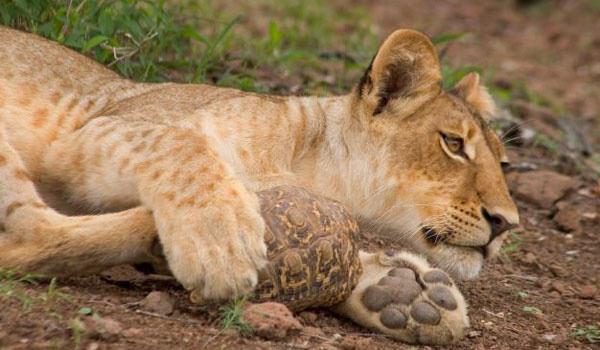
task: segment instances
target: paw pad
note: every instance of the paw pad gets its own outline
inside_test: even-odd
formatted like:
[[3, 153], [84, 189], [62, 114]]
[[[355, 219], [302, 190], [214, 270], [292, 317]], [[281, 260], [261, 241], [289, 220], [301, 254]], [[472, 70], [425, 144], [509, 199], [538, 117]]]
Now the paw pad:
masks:
[[367, 288], [364, 293], [362, 298], [362, 302], [365, 306], [365, 307], [371, 311], [379, 311], [392, 302], [392, 298], [390, 294], [381, 286], [374, 285]]
[[430, 304], [426, 302], [418, 302], [412, 306], [410, 314], [416, 321], [423, 324], [436, 325], [440, 322], [441, 316], [439, 312], [435, 307]]
[[426, 273], [423, 277], [424, 281], [430, 283], [442, 283], [447, 285], [451, 287], [452, 283], [448, 275], [444, 272], [440, 270], [431, 270]]
[[431, 300], [436, 304], [448, 310], [455, 310], [457, 307], [457, 303], [455, 299], [447, 288], [441, 286], [437, 286], [430, 290], [427, 294], [430, 300]]
[[395, 277], [403, 278], [404, 279], [415, 280], [416, 278], [415, 272], [411, 269], [407, 268], [394, 268], [388, 272], [388, 276]]
[[383, 309], [380, 316], [380, 320], [383, 325], [391, 329], [405, 328], [408, 320], [406, 315], [397, 307], [393, 305], [389, 305]]
[[391, 299], [396, 303], [405, 304], [409, 304], [420, 294], [422, 290], [420, 286], [414, 279], [412, 280], [395, 277], [386, 276], [381, 279], [377, 284], [384, 287], [386, 292], [391, 295]]

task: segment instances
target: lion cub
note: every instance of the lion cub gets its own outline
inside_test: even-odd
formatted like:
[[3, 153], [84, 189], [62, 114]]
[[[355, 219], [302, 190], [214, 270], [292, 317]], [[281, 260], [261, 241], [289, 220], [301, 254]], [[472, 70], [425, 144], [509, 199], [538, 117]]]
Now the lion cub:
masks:
[[[384, 41], [362, 79], [348, 95], [324, 98], [267, 96], [204, 85], [134, 83], [83, 56], [37, 36], [0, 27], [0, 232], [0, 265], [53, 274], [78, 274], [98, 271], [113, 265], [151, 260], [152, 241], [157, 231], [170, 269], [181, 285], [207, 300], [223, 300], [248, 293], [257, 285], [257, 272], [265, 263], [264, 223], [259, 213], [256, 191], [277, 185], [295, 185], [343, 202], [358, 215], [422, 254], [457, 279], [471, 279], [479, 273], [484, 259], [497, 253], [506, 230], [518, 222], [518, 212], [508, 193], [500, 164], [507, 161], [502, 144], [484, 121], [494, 112], [494, 104], [474, 73], [466, 76], [450, 92], [443, 91], [440, 67], [436, 51], [427, 36], [411, 30], [397, 30]], [[364, 266], [379, 266], [373, 258], [365, 258]], [[458, 325], [463, 328], [467, 314], [463, 309]], [[368, 316], [354, 317], [371, 326]], [[346, 314], [358, 313], [356, 304]]]

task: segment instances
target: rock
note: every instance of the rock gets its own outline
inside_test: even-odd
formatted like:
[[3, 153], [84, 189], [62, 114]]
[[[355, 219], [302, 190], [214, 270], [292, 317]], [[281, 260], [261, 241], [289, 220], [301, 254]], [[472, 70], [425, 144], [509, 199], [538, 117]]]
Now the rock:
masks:
[[84, 327], [86, 336], [92, 339], [96, 339], [103, 340], [108, 342], [112, 342], [116, 341], [119, 337], [123, 329], [121, 323], [117, 321], [110, 318], [104, 317], [99, 317], [95, 316], [93, 317], [85, 317], [84, 322], [85, 327]]
[[542, 339], [547, 342], [552, 343], [553, 343], [557, 336], [556, 334], [544, 334], [543, 336], [542, 334]]
[[266, 302], [258, 304], [251, 304], [245, 308], [242, 318], [253, 330], [257, 336], [267, 339], [282, 339], [290, 334], [302, 329], [300, 322], [294, 318], [290, 310], [283, 304], [272, 302]]
[[529, 252], [527, 252], [521, 259], [522, 262], [529, 264], [533, 264], [537, 261], [537, 257], [533, 253]]
[[561, 294], [566, 294], [564, 293], [568, 290], [567, 289], [564, 283], [560, 281], [552, 281], [551, 286], [552, 290], [554, 290]]
[[304, 327], [302, 331], [303, 335], [316, 338], [321, 338], [326, 336], [325, 334], [320, 328], [316, 327], [308, 326], [309, 327]]
[[308, 311], [302, 311], [304, 312], [300, 312], [299, 316], [302, 320], [303, 322], [307, 324], [314, 325], [317, 319], [318, 319], [318, 315], [316, 313]]
[[545, 209], [550, 209], [555, 203], [569, 192], [579, 186], [579, 181], [571, 177], [566, 176], [553, 171], [543, 170], [537, 170], [520, 173], [511, 173], [507, 176], [511, 188], [517, 197]]
[[141, 329], [137, 328], [128, 328], [122, 332], [122, 334], [124, 337], [133, 338], [137, 338], [142, 336], [143, 335], [143, 331]]
[[97, 342], [93, 342], [89, 344], [86, 348], [86, 350], [95, 350], [99, 349], [100, 345]]
[[553, 219], [557, 225], [559, 229], [565, 232], [579, 232], [581, 229], [581, 220], [582, 218], [580, 212], [576, 209], [570, 206], [565, 206], [556, 213]]
[[347, 350], [368, 350], [376, 348], [373, 343], [372, 338], [366, 337], [362, 337], [349, 335], [349, 336], [344, 337], [342, 341], [338, 345], [340, 349]]
[[155, 313], [162, 315], [169, 315], [173, 313], [174, 307], [174, 301], [168, 293], [164, 292], [157, 291], [153, 291], [144, 298], [140, 304], [141, 308], [147, 311]]
[[473, 331], [469, 331], [467, 335], [470, 338], [475, 338], [481, 336], [482, 332], [475, 330], [471, 330]]
[[597, 293], [597, 287], [593, 285], [584, 285], [578, 288], [579, 289], [578, 293], [581, 298], [586, 299], [594, 299]]
[[551, 264], [553, 265], [549, 265], [548, 267], [553, 274], [557, 277], [567, 277], [569, 274], [564, 267], [561, 266], [556, 264]]

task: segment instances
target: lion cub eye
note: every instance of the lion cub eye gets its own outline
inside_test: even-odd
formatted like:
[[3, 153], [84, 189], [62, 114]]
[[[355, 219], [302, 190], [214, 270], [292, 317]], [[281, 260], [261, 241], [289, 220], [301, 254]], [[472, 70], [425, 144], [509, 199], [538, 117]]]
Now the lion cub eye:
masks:
[[466, 155], [464, 152], [464, 142], [462, 138], [441, 133], [442, 138], [448, 149], [451, 152], [461, 156], [466, 157]]

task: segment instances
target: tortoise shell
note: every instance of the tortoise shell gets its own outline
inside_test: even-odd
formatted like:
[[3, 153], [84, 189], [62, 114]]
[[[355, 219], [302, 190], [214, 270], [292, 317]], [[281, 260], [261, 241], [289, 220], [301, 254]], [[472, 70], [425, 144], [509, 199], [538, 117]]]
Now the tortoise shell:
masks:
[[304, 309], [309, 307], [330, 306], [345, 300], [356, 285], [361, 272], [361, 266], [358, 254], [357, 240], [358, 226], [346, 208], [340, 203], [312, 193], [304, 189], [290, 186], [281, 186], [258, 192], [262, 216], [266, 225], [264, 238], [267, 245], [269, 264], [259, 272], [259, 282], [252, 299], [259, 301], [271, 300], [285, 304], [291, 309]]
[[[284, 304], [292, 310], [299, 310], [311, 307], [321, 307], [334, 305], [348, 298], [355, 286], [362, 271], [357, 244], [358, 225], [349, 212], [341, 203], [312, 193], [302, 188], [290, 186], [281, 186], [257, 192], [262, 216], [265, 223], [264, 239], [267, 246], [268, 263], [258, 274], [258, 285], [249, 299], [256, 302], [267, 301], [276, 301]], [[152, 255], [156, 260], [151, 264], [140, 264], [135, 267], [146, 273], [152, 272], [170, 274], [158, 239], [154, 242]]]

